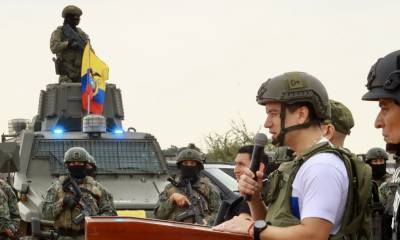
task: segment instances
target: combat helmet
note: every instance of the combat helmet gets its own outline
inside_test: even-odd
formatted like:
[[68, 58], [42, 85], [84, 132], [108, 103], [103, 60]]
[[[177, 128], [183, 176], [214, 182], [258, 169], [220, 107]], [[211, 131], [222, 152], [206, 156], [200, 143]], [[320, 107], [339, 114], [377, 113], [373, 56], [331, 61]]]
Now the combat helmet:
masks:
[[384, 149], [377, 147], [373, 148], [371, 148], [366, 154], [366, 162], [369, 162], [374, 159], [384, 159], [386, 161], [388, 159], [388, 155]]
[[201, 153], [197, 150], [195, 148], [197, 147], [193, 146], [195, 145], [189, 144], [189, 146], [179, 152], [176, 159], [176, 163], [179, 169], [180, 167], [182, 162], [186, 160], [192, 160], [198, 162], [201, 169], [204, 169], [203, 162], [204, 158]]
[[283, 74], [267, 80], [267, 81], [262, 84], [258, 91], [256, 99], [260, 105], [265, 105], [270, 102], [278, 102], [282, 103], [281, 108], [281, 130], [277, 140], [273, 142], [274, 144], [279, 143], [282, 147], [284, 140], [284, 136], [286, 132], [302, 128], [307, 128], [312, 124], [309, 122], [285, 128], [284, 124], [285, 120], [285, 109], [287, 105], [299, 103], [309, 103], [313, 109], [316, 116], [319, 120], [321, 122], [327, 119], [330, 119], [331, 113], [328, 94], [322, 83], [316, 77], [304, 72], [288, 72]]
[[69, 5], [65, 7], [62, 12], [62, 16], [64, 19], [67, 15], [71, 14], [69, 15], [81, 16], [82, 14], [82, 10], [78, 7], [73, 5]]
[[331, 114], [331, 118], [324, 121], [324, 124], [332, 124], [335, 128], [335, 130], [343, 134], [348, 135], [350, 134], [351, 130], [354, 126], [354, 120], [351, 112], [345, 105], [340, 102], [330, 99]]
[[97, 167], [96, 162], [93, 156], [89, 155], [88, 162], [90, 164], [94, 167], [96, 167], [96, 165]]
[[84, 148], [80, 147], [72, 147], [65, 152], [64, 159], [64, 163], [67, 164], [71, 162], [78, 162], [89, 163], [90, 155]]
[[368, 80], [366, 87], [367, 87], [368, 91], [367, 93], [363, 95], [362, 100], [371, 101], [377, 101], [380, 99], [392, 99], [399, 103], [400, 103], [400, 50], [398, 50], [389, 54], [382, 58], [378, 59], [376, 63], [372, 66], [367, 78]]

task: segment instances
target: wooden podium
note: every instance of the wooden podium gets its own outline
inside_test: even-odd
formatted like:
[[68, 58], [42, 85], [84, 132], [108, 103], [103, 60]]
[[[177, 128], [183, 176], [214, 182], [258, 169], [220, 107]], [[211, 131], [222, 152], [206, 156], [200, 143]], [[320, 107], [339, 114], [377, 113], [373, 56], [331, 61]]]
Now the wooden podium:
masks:
[[213, 231], [210, 227], [181, 223], [171, 222], [152, 219], [148, 219], [128, 217], [92, 217], [90, 218], [86, 218], [86, 240], [127, 240], [132, 239], [155, 240], [252, 240], [249, 236], [245, 235], [230, 233]]

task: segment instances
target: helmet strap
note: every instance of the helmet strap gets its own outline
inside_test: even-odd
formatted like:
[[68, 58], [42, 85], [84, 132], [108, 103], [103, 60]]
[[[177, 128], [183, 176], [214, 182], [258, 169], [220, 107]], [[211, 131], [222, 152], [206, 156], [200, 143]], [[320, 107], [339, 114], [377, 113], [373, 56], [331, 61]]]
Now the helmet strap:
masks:
[[272, 142], [274, 144], [278, 144], [278, 146], [284, 146], [285, 134], [292, 131], [300, 129], [304, 129], [308, 128], [312, 125], [314, 121], [310, 121], [300, 124], [295, 125], [285, 128], [286, 108], [286, 104], [281, 104], [280, 121], [281, 119], [281, 129], [279, 134], [278, 135], [277, 140]]

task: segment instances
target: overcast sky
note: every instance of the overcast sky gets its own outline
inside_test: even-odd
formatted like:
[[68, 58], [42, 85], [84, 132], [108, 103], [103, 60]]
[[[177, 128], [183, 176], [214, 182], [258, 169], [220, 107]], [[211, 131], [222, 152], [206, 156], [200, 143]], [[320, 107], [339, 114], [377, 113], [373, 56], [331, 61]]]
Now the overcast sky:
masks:
[[356, 152], [363, 152], [374, 146], [384, 147], [381, 132], [372, 126], [378, 110], [377, 102], [361, 102], [361, 97], [365, 92], [366, 77], [371, 66], [378, 58], [400, 48], [400, 33], [398, 29], [400, 1], [392, 0], [379, 1], [317, 0], [238, 1], [234, 0], [170, 0], [78, 1], [44, 0], [40, 1], [0, 0], [1, 39], [0, 44], [1, 88], [0, 101], [1, 105], [0, 132], [8, 132], [8, 120], [15, 118], [31, 118], [37, 113], [39, 93], [49, 83], [56, 83], [59, 77], [55, 75], [49, 44], [50, 35], [55, 28], [62, 24], [61, 11], [67, 4], [77, 4], [83, 11], [80, 27], [90, 36], [92, 45], [96, 52], [110, 67], [110, 81], [122, 90], [125, 113], [124, 127], [135, 127], [138, 131], [152, 133], [164, 148], [174, 145], [183, 146], [192, 141], [205, 149], [204, 137], [211, 132], [223, 133], [230, 128], [230, 122], [243, 120], [251, 132], [260, 129], [265, 119], [265, 110], [255, 102], [255, 96], [260, 85], [269, 78], [287, 71], [299, 70], [308, 72], [321, 80], [327, 88], [330, 97], [344, 103], [352, 110], [356, 125], [346, 143], [349, 148]]

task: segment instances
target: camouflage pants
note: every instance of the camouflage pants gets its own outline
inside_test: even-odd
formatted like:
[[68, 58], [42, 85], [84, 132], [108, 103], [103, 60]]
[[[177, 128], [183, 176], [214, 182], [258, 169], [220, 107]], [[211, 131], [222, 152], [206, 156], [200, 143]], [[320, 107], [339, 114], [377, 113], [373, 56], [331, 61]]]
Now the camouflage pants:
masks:
[[71, 79], [69, 76], [65, 75], [60, 75], [59, 78], [59, 83], [80, 83], [80, 79], [76, 78], [78, 79]]

